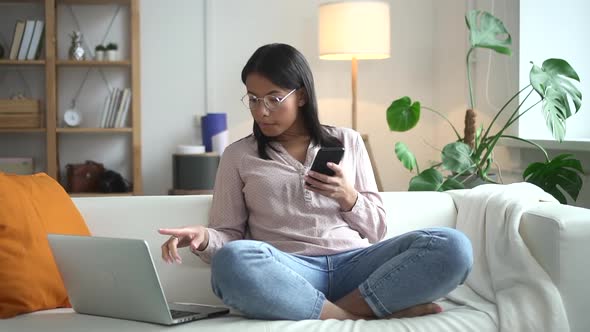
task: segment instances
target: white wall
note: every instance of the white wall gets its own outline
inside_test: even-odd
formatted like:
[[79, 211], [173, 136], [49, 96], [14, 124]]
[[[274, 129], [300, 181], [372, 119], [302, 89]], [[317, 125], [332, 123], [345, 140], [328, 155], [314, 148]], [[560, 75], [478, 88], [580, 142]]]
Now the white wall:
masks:
[[203, 25], [204, 11], [203, 1], [185, 0], [162, 1], [158, 0], [141, 0], [141, 46], [142, 122], [142, 153], [144, 193], [149, 195], [164, 194], [172, 187], [172, 155], [177, 145], [201, 143], [200, 132], [196, 125], [196, 118], [204, 114], [205, 77], [204, 58], [204, 29]]
[[[390, 59], [373, 61], [360, 61], [359, 66], [359, 131], [370, 134], [370, 139], [385, 190], [406, 190], [411, 174], [404, 170], [395, 157], [392, 146], [399, 140], [406, 142], [415, 153], [423, 169], [439, 157], [439, 150], [454, 137], [448, 125], [432, 114], [425, 113], [418, 128], [406, 133], [393, 133], [388, 130], [385, 119], [385, 110], [394, 99], [407, 95], [446, 114], [459, 130], [463, 130], [463, 118], [467, 103], [467, 89], [464, 59], [467, 47], [467, 31], [463, 16], [470, 7], [492, 11], [503, 20], [512, 33], [515, 55], [511, 58], [494, 54], [484, 50], [477, 53], [474, 73], [479, 122], [489, 123], [498, 105], [506, 100], [519, 87], [514, 75], [518, 72], [518, 3], [510, 0], [473, 1], [391, 0], [392, 55]], [[206, 7], [207, 31], [207, 56], [206, 85], [208, 105], [207, 112], [228, 112], [230, 139], [235, 140], [250, 133], [252, 124], [249, 113], [238, 100], [245, 92], [239, 77], [242, 67], [255, 49], [264, 44], [274, 42], [288, 43], [296, 47], [307, 57], [315, 76], [321, 122], [341, 126], [350, 126], [350, 64], [346, 62], [319, 60], [317, 50], [317, 6], [324, 1], [220, 0], [204, 0]], [[156, 123], [159, 118], [152, 115], [152, 106], [144, 101], [144, 170], [146, 175], [153, 169], [158, 169], [159, 178], [145, 177], [146, 194], [164, 193], [171, 183], [170, 154], [177, 141], [166, 141], [167, 147], [151, 153], [150, 123]], [[521, 174], [528, 163], [539, 160], [534, 151], [498, 147], [495, 156], [505, 182], [522, 181]], [[144, 98], [156, 98], [157, 93], [147, 88], [151, 67], [143, 67]], [[184, 136], [201, 135], [198, 128], [175, 126], [175, 133], [184, 132]], [[577, 205], [590, 206], [589, 186], [585, 185]], [[143, 44], [151, 39], [147, 21], [150, 17], [143, 13]], [[577, 156], [587, 163], [589, 157], [578, 152]], [[197, 78], [201, 73], [197, 67], [193, 73]], [[149, 6], [150, 2], [143, 0], [142, 7]], [[153, 154], [153, 159], [147, 160], [148, 153]], [[274, 14], [263, 18], [264, 12]], [[179, 1], [179, 6], [188, 4]], [[203, 40], [195, 39], [196, 44]]]
[[[292, 44], [307, 57], [315, 76], [321, 119], [323, 123], [341, 126], [350, 126], [350, 66], [349, 62], [319, 60], [317, 49], [317, 7], [322, 0], [295, 1], [251, 0], [247, 1], [233, 0], [141, 0], [141, 52], [143, 176], [145, 195], [166, 194], [172, 183], [171, 155], [178, 144], [201, 144], [198, 118], [207, 112], [227, 112], [231, 139], [235, 140], [250, 133], [252, 122], [249, 113], [238, 99], [245, 93], [240, 78], [241, 68], [255, 49], [265, 43], [280, 42]], [[439, 150], [454, 137], [448, 125], [432, 114], [425, 113], [418, 128], [406, 133], [393, 133], [388, 130], [385, 119], [385, 110], [394, 99], [407, 95], [446, 114], [459, 130], [463, 129], [463, 116], [468, 103], [464, 60], [467, 44], [467, 32], [463, 17], [468, 7], [491, 10], [505, 22], [513, 37], [514, 45], [518, 46], [518, 1], [507, 0], [477, 1], [470, 7], [468, 1], [404, 0], [391, 0], [391, 59], [359, 62], [359, 130], [368, 133], [385, 190], [406, 190], [411, 176], [394, 157], [395, 141], [405, 141], [416, 155], [423, 169], [439, 157]], [[489, 123], [499, 105], [516, 90], [518, 82], [518, 47], [514, 47], [515, 55], [511, 58], [485, 51], [478, 51], [474, 71], [478, 122]], [[498, 147], [495, 156], [506, 182], [520, 181], [522, 172], [528, 163], [540, 160], [535, 152], [514, 148]], [[586, 184], [577, 205], [590, 207], [590, 189]], [[587, 166], [590, 161], [590, 154], [575, 153]], [[13, 136], [7, 135], [0, 140], [0, 152], [9, 140]], [[85, 146], [77, 146], [71, 153], [82, 153]]]
[[[319, 60], [317, 41], [317, 7], [321, 1], [223, 0], [210, 1], [208, 43], [207, 48], [209, 100], [209, 112], [228, 112], [230, 135], [232, 141], [251, 133], [252, 121], [250, 115], [238, 99], [246, 92], [240, 78], [241, 70], [249, 57], [258, 47], [271, 42], [279, 42], [291, 44], [302, 52], [310, 63], [316, 83], [321, 123], [342, 126], [350, 126], [351, 93], [350, 62]], [[385, 110], [393, 100], [407, 94], [431, 104], [434, 84], [431, 75], [433, 68], [433, 52], [432, 48], [434, 27], [433, 22], [434, 16], [433, 1], [391, 1], [391, 18], [392, 52], [390, 60], [359, 61], [358, 80], [359, 132], [368, 133], [385, 190], [406, 190], [410, 174], [402, 169], [394, 154], [395, 140], [416, 141], [416, 154], [426, 160], [432, 149], [420, 144], [422, 139], [434, 141], [433, 121], [426, 120], [420, 129], [406, 134], [389, 133], [385, 118]], [[407, 34], [410, 26], [414, 34]]]

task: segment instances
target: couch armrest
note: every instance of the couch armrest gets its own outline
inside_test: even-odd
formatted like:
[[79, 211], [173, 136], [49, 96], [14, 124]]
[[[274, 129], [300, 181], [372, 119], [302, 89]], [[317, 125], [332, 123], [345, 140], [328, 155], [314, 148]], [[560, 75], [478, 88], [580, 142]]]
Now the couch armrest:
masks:
[[572, 331], [586, 331], [590, 326], [590, 317], [586, 303], [590, 295], [590, 288], [588, 284], [590, 277], [590, 267], [587, 262], [590, 251], [590, 210], [576, 207], [551, 203], [540, 203], [524, 214], [520, 227], [520, 232], [531, 253], [548, 274], [559, 290], [566, 310], [570, 326]]

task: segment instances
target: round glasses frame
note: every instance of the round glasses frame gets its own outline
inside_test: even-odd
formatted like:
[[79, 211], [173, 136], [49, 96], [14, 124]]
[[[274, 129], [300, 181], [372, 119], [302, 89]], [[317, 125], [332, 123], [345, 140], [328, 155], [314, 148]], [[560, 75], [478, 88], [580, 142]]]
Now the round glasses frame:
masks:
[[279, 108], [284, 101], [292, 94], [298, 89], [292, 89], [288, 94], [281, 98], [273, 95], [266, 95], [262, 97], [257, 97], [249, 94], [245, 94], [241, 99], [242, 102], [247, 109], [253, 111], [257, 108], [261, 99], [263, 102], [263, 104], [268, 111], [273, 111]]

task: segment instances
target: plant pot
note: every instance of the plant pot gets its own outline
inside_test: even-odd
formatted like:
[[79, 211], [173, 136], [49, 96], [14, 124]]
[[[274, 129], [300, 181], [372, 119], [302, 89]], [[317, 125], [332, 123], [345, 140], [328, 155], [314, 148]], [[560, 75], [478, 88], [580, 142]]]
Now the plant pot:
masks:
[[105, 53], [104, 51], [100, 50], [95, 52], [95, 60], [100, 61], [104, 61]]
[[[481, 177], [474, 175], [461, 175], [456, 178], [457, 181], [462, 182], [465, 188], [467, 189], [471, 189], [477, 186], [485, 184], [489, 184], [493, 182], [490, 182], [484, 181]], [[495, 174], [489, 174], [488, 177], [493, 180], [497, 182], [497, 175]]]
[[109, 61], [117, 61], [118, 59], [118, 51], [116, 50], [108, 50], [105, 52], [106, 60]]

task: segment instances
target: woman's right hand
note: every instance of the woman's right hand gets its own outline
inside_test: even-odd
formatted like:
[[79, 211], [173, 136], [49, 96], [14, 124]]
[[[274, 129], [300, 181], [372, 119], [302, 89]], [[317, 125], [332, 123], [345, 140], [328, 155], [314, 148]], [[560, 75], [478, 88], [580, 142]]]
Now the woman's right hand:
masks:
[[164, 235], [170, 235], [170, 238], [161, 246], [162, 252], [162, 259], [166, 262], [171, 264], [175, 262], [181, 265], [182, 261], [177, 249], [189, 246], [191, 251], [202, 251], [208, 246], [209, 234], [206, 228], [202, 226], [194, 226], [192, 227], [173, 228], [165, 229], [159, 229], [158, 232]]

